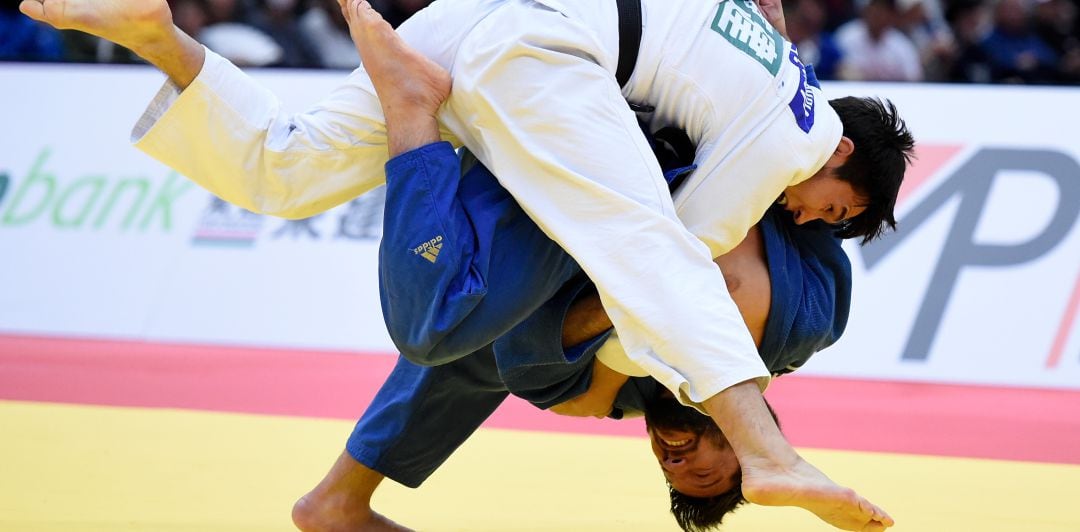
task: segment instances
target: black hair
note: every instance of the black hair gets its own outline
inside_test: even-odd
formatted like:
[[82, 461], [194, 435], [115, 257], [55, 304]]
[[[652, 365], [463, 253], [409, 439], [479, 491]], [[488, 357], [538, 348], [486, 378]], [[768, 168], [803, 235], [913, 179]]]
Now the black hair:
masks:
[[905, 123], [899, 116], [895, 105], [890, 101], [864, 97], [845, 97], [828, 101], [839, 116], [843, 125], [843, 135], [853, 141], [854, 149], [846, 162], [835, 171], [840, 179], [851, 184], [855, 192], [868, 201], [865, 211], [842, 224], [836, 235], [844, 239], [861, 237], [863, 245], [882, 235], [886, 229], [895, 229], [896, 223], [894, 212], [897, 197], [905, 172], [913, 157], [915, 141]]
[[[686, 532], [705, 532], [721, 525], [724, 517], [747, 502], [742, 492], [741, 469], [734, 476], [734, 486], [723, 493], [709, 497], [693, 497], [677, 491], [668, 483], [671, 511], [679, 527]], [[716, 426], [709, 421], [711, 428], [700, 437], [709, 438], [722, 438], [721, 434], [718, 429], [713, 431]], [[780, 423], [777, 415], [766, 399], [765, 404], [773, 420], [779, 429]], [[684, 406], [684, 408], [704, 417], [703, 415], [694, 410]]]
[[721, 525], [723, 517], [747, 502], [742, 493], [741, 472], [736, 474], [735, 485], [727, 491], [711, 497], [703, 498], [689, 496], [679, 492], [668, 484], [671, 507], [671, 511], [679, 527], [686, 532], [704, 532]]

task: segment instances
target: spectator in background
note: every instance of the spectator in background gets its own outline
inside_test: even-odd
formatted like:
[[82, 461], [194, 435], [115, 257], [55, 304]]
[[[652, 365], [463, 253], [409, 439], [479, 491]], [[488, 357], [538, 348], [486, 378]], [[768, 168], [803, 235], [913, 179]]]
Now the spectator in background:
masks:
[[825, 22], [824, 31], [834, 33], [842, 25], [855, 18], [856, 14], [853, 0], [821, 0], [825, 11]]
[[206, 7], [204, 11], [209, 22], [199, 33], [189, 33], [212, 50], [228, 59], [238, 66], [253, 66], [257, 67], [278, 65], [283, 61], [285, 53], [283, 47], [268, 35], [251, 24], [249, 6], [239, 0], [200, 0]]
[[955, 40], [955, 48], [949, 64], [945, 67], [945, 81], [956, 82], [991, 83], [991, 70], [989, 58], [981, 44], [992, 28], [991, 9], [982, 0], [954, 0], [947, 7], [945, 17], [952, 30]]
[[922, 81], [923, 71], [919, 53], [912, 41], [896, 27], [897, 13], [895, 0], [863, 0], [860, 17], [845, 24], [837, 30], [835, 38], [841, 53], [838, 75], [841, 79], [864, 81]]
[[1080, 40], [1077, 33], [1080, 28], [1077, 24], [1078, 9], [1073, 0], [1037, 0], [1034, 9], [1034, 32], [1049, 45], [1059, 55], [1058, 81], [1075, 84], [1080, 80]]
[[387, 21], [395, 28], [416, 12], [430, 4], [432, 0], [372, 0], [371, 4], [383, 17]]
[[246, 23], [250, 11], [247, 3], [242, 0], [203, 0], [207, 8], [211, 24], [226, 23]]
[[169, 0], [169, 7], [173, 14], [174, 22], [176, 26], [186, 33], [192, 36], [200, 35], [205, 27], [210, 24], [210, 9], [206, 0]]
[[919, 53], [925, 80], [940, 81], [945, 79], [946, 71], [956, 52], [955, 39], [942, 13], [939, 0], [897, 0], [898, 17], [897, 27], [910, 38]]
[[1056, 51], [1063, 52], [1072, 45], [1072, 41], [1075, 41], [1077, 10], [1076, 6], [1071, 0], [1036, 0], [1033, 9], [1033, 24], [1035, 33]]
[[18, 10], [19, 0], [0, 0], [0, 60], [41, 61], [58, 61], [64, 58], [64, 46], [62, 37], [60, 32], [44, 24], [39, 23], [24, 16]]
[[257, 10], [253, 11], [250, 21], [257, 28], [272, 38], [283, 51], [282, 59], [276, 66], [295, 68], [318, 68], [322, 66], [321, 58], [314, 44], [301, 29], [298, 21], [304, 5], [298, 0], [259, 0]]
[[1058, 54], [1044, 41], [1032, 31], [1031, 6], [1028, 0], [1000, 0], [994, 8], [994, 28], [983, 42], [981, 46], [989, 58], [992, 81], [1010, 83], [1046, 83], [1055, 81], [1057, 74]]
[[812, 64], [818, 79], [836, 79], [836, 68], [840, 58], [840, 52], [831, 33], [825, 31], [826, 13], [821, 0], [789, 0], [784, 2], [786, 25], [790, 40], [798, 47], [800, 58], [807, 64]]
[[299, 23], [300, 28], [303, 34], [313, 44], [323, 66], [328, 68], [353, 69], [360, 65], [360, 57], [351, 38], [347, 23], [336, 0], [312, 0], [310, 8], [302, 16]]

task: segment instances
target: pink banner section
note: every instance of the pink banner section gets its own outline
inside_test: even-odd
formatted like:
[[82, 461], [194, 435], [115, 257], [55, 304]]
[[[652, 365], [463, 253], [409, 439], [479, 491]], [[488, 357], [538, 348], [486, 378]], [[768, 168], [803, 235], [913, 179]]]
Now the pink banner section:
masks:
[[[361, 414], [395, 361], [390, 355], [374, 354], [21, 336], [0, 336], [0, 400], [52, 402], [131, 407], [172, 408], [294, 416], [354, 419]], [[775, 380], [767, 395], [780, 415], [784, 430], [795, 445], [807, 447], [1080, 464], [1080, 391], [932, 384], [789, 376]], [[624, 421], [566, 418], [537, 410], [522, 401], [510, 400], [485, 425], [491, 428], [616, 435], [642, 435], [641, 420]]]
[[916, 147], [915, 159], [911, 168], [905, 173], [903, 183], [899, 192], [897, 200], [897, 205], [903, 205], [913, 193], [927, 183], [938, 171], [963, 150], [964, 145], [919, 144]]

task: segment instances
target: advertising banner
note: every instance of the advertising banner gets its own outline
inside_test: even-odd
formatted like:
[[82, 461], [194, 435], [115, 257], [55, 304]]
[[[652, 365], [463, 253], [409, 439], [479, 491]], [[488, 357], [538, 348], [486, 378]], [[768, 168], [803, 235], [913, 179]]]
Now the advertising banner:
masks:
[[825, 375], [1011, 385], [1080, 388], [1080, 227], [1080, 148], [1070, 130], [1080, 117], [1077, 88], [931, 85], [870, 85], [838, 84], [825, 87], [834, 94], [878, 95], [895, 101], [918, 140], [918, 160], [907, 176], [898, 204], [899, 231], [863, 248], [847, 242], [855, 276], [853, 314], [845, 337], [834, 347], [812, 359], [805, 372]]
[[[9, 333], [392, 352], [393, 347], [383, 327], [378, 300], [376, 270], [382, 211], [382, 187], [314, 218], [293, 221], [252, 214], [224, 202], [133, 148], [129, 141], [131, 128], [164, 79], [162, 75], [146, 67], [50, 66], [0, 65], [0, 76], [20, 83], [3, 85], [1, 104], [9, 125], [2, 133], [0, 168], [6, 190], [0, 194], [0, 270], [6, 286], [0, 293], [0, 332]], [[313, 104], [343, 78], [344, 72], [266, 72], [255, 74], [298, 112]]]
[[[289, 221], [249, 213], [224, 202], [137, 151], [128, 143], [130, 129], [163, 80], [160, 74], [142, 67], [0, 65], [3, 86], [0, 101], [8, 125], [0, 133], [0, 279], [0, 333], [392, 352], [379, 309], [375, 267], [382, 212], [382, 188], [310, 219]], [[828, 96], [875, 95], [894, 100], [918, 140], [918, 157], [898, 201], [899, 231], [866, 247], [847, 242], [855, 277], [853, 311], [846, 334], [837, 345], [815, 356], [801, 373], [838, 377], [1080, 389], [1080, 146], [1070, 131], [1080, 120], [1080, 89], [1057, 88], [825, 83]], [[344, 78], [344, 72], [257, 71], [252, 74], [280, 96], [290, 110], [302, 111]]]

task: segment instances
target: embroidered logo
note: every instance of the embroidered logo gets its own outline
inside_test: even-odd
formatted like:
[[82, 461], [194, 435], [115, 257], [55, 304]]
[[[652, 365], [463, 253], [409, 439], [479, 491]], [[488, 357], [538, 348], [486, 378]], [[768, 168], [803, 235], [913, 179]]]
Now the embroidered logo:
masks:
[[715, 31], [724, 37], [733, 45], [760, 63], [774, 76], [778, 73], [782, 62], [783, 40], [778, 31], [765, 20], [752, 0], [726, 0], [721, 3], [711, 27]]
[[440, 253], [443, 243], [443, 236], [440, 235], [411, 249], [412, 253], [415, 255], [420, 255], [431, 263], [435, 263]]
[[814, 125], [815, 113], [815, 104], [814, 95], [808, 86], [808, 78], [805, 67], [801, 62], [798, 56], [796, 47], [793, 45], [789, 57], [790, 61], [798, 68], [800, 75], [800, 83], [789, 105], [797, 124], [804, 132], [809, 133]]

